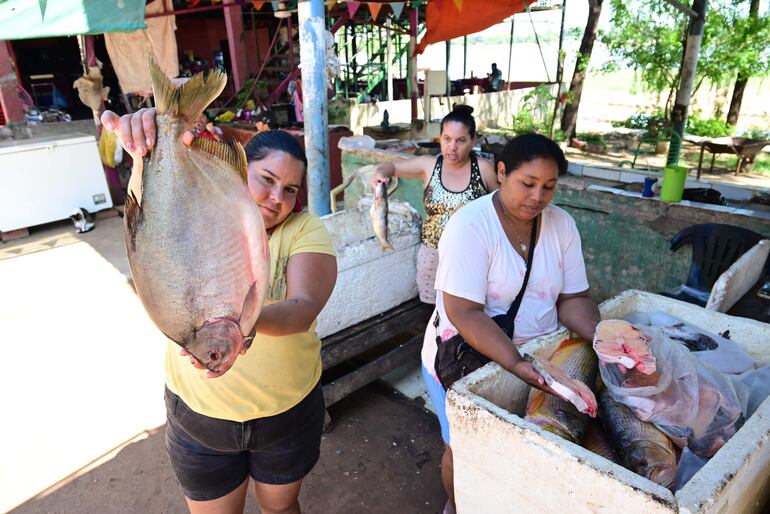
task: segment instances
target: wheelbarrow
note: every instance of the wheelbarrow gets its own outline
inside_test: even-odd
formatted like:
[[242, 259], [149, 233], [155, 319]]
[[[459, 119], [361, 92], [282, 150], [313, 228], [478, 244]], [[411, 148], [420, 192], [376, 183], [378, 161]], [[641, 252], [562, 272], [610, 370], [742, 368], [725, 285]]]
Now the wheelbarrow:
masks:
[[697, 171], [697, 179], [700, 179], [705, 149], [711, 152], [712, 156], [709, 173], [713, 171], [714, 162], [717, 154], [735, 154], [738, 158], [735, 170], [736, 177], [742, 170], [746, 171], [750, 169], [757, 155], [765, 146], [770, 145], [770, 140], [762, 140], [739, 137], [720, 137], [722, 138], [707, 139], [703, 140], [700, 144], [701, 149]]

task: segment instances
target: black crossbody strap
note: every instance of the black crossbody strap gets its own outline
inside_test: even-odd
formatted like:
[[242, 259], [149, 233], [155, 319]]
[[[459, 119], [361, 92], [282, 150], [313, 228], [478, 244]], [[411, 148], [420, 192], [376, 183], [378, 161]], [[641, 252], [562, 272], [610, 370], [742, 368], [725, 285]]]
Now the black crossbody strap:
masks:
[[526, 264], [526, 270], [521, 289], [514, 300], [506, 315], [506, 322], [505, 331], [511, 338], [515, 318], [520, 306], [525, 291], [527, 286], [530, 274], [537, 237], [538, 217], [533, 220], [530, 237], [530, 243], [528, 256]]

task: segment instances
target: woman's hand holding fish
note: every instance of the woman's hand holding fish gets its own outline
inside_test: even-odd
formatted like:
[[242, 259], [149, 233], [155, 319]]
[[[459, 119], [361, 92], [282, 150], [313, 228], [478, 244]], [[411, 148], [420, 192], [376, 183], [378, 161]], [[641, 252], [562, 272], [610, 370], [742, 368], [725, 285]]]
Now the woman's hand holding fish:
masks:
[[376, 190], [377, 186], [381, 183], [389, 184], [391, 177], [395, 176], [395, 166], [391, 163], [387, 162], [378, 164], [373, 174], [371, 181], [372, 190]]
[[[198, 369], [203, 370], [207, 370], [206, 374], [207, 378], [216, 378], [222, 375], [230, 369], [230, 367], [215, 372], [207, 369], [204, 365], [200, 363], [198, 359], [185, 349], [183, 348], [179, 351], [179, 355], [185, 357], [185, 356], [189, 357], [191, 365]], [[245, 350], [241, 353], [245, 355]]]
[[[109, 130], [116, 132], [123, 147], [133, 157], [141, 157], [154, 147], [156, 140], [156, 125], [155, 120], [156, 108], [144, 108], [133, 113], [120, 116], [113, 112], [108, 110], [103, 113], [101, 117], [102, 124]], [[186, 131], [182, 137], [183, 144], [190, 146], [194, 137], [191, 131]]]
[[531, 363], [528, 362], [522, 358], [516, 362], [508, 370], [530, 386], [554, 395], [559, 396], [552, 388], [547, 385], [544, 379], [534, 368]]

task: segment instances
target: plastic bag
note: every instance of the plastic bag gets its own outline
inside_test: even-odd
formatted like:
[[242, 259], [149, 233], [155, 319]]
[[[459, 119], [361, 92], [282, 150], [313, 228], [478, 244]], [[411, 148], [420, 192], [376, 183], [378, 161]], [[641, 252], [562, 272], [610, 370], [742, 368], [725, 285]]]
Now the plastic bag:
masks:
[[341, 137], [338, 143], [338, 148], [341, 150], [374, 149], [377, 142], [373, 138], [367, 135], [360, 135], [356, 136]]
[[739, 391], [739, 396], [743, 396], [742, 401], [742, 408], [745, 418], [748, 419], [764, 401], [770, 394], [770, 366], [764, 366], [744, 373], [733, 379], [737, 390]]
[[625, 319], [634, 324], [643, 331], [646, 326], [658, 327], [670, 338], [683, 345], [702, 361], [708, 364], [720, 372], [730, 374], [740, 374], [755, 368], [755, 362], [752, 356], [739, 345], [721, 336], [687, 323], [664, 312], [655, 312], [651, 313], [636, 313], [629, 316]]
[[664, 432], [680, 447], [689, 447], [697, 456], [709, 458], [736, 432], [744, 419], [734, 385], [727, 377], [693, 355], [682, 345], [670, 339], [660, 330], [654, 327], [639, 327], [645, 335], [651, 336], [650, 346], [657, 363], [657, 370], [651, 375], [645, 375], [634, 369], [629, 370], [617, 365], [602, 363], [600, 371], [604, 383], [615, 400], [629, 406], [641, 420], [653, 423]]
[[684, 448], [677, 466], [676, 475], [671, 490], [675, 492], [682, 488], [708, 461], [699, 457], [687, 448]]

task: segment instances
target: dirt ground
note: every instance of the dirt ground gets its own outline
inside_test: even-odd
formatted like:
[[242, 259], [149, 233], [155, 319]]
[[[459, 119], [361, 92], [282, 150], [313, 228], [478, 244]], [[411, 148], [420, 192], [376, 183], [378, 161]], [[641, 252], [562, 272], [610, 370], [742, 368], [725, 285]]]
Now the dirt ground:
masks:
[[[410, 401], [384, 385], [376, 383], [362, 389], [331, 407], [332, 429], [323, 436], [320, 461], [305, 480], [301, 494], [303, 513], [437, 513], [442, 511], [445, 501], [439, 467], [443, 449], [437, 419], [414, 401]], [[164, 447], [164, 426], [148, 433], [148, 437], [123, 447], [115, 457], [44, 496], [29, 500], [11, 512], [15, 514], [51, 513], [110, 514], [180, 513], [187, 512], [183, 498], [174, 478]], [[250, 495], [245, 512], [251, 514], [259, 512], [254, 499]]]

